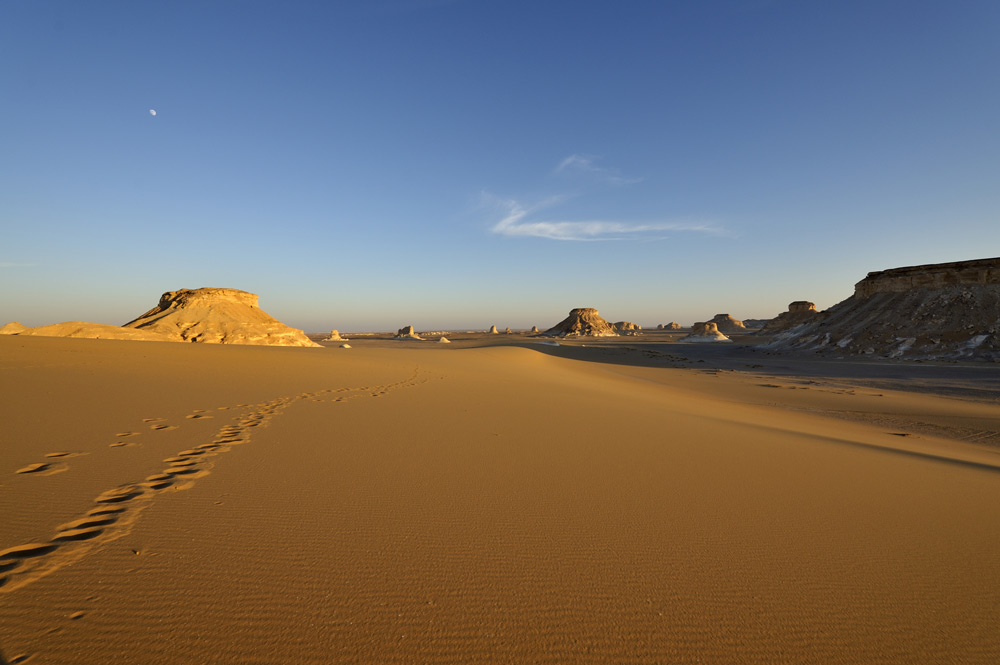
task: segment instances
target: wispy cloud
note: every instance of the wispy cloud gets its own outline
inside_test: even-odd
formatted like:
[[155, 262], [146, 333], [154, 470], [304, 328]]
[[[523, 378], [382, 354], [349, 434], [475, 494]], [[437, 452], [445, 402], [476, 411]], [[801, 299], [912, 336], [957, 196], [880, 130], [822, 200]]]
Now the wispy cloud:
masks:
[[594, 155], [574, 154], [562, 160], [552, 172], [556, 174], [585, 174], [606, 183], [616, 185], [636, 184], [644, 179], [623, 176], [617, 169], [599, 166], [595, 163], [600, 159]]
[[491, 228], [492, 232], [505, 236], [520, 237], [533, 237], [567, 241], [595, 241], [634, 238], [650, 239], [674, 232], [691, 232], [715, 235], [724, 235], [724, 231], [709, 224], [678, 221], [628, 222], [613, 220], [594, 220], [578, 221], [546, 220], [532, 221], [531, 217], [540, 210], [552, 206], [562, 198], [550, 199], [531, 207], [525, 207], [513, 200], [497, 202], [505, 211], [504, 217]]

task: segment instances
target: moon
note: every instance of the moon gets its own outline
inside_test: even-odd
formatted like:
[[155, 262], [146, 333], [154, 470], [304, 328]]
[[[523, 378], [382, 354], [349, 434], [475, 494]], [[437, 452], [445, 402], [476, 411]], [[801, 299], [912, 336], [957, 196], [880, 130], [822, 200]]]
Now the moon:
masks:
[[149, 109], [149, 114], [152, 116], [156, 116], [157, 114], [157, 113], [155, 109]]

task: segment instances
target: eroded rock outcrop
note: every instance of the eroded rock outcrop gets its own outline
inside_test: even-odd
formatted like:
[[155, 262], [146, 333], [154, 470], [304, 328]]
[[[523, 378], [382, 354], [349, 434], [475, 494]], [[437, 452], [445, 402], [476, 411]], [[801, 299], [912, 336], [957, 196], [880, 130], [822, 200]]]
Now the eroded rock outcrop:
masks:
[[725, 334], [742, 333], [746, 332], [746, 328], [742, 321], [735, 319], [728, 314], [717, 314], [709, 321], [715, 323], [719, 331]]
[[819, 314], [814, 303], [806, 301], [796, 301], [789, 304], [788, 311], [781, 313], [775, 318], [764, 324], [760, 331], [760, 335], [773, 335], [810, 321]]
[[571, 311], [568, 317], [543, 333], [547, 336], [569, 337], [574, 336], [591, 336], [595, 337], [618, 336], [611, 324], [601, 317], [596, 309], [590, 308], [576, 308]]
[[671, 322], [667, 324], [659, 324], [657, 327], [658, 330], [668, 331], [679, 330], [682, 328], [681, 324], [675, 322]]
[[540, 332], [537, 326], [533, 325], [530, 331], [530, 333], [534, 334], [538, 334]]
[[338, 330], [335, 329], [331, 331], [329, 336], [321, 341], [348, 341], [340, 335]]
[[720, 331], [717, 325], [713, 320], [709, 322], [697, 322], [693, 324], [691, 332], [678, 340], [684, 342], [729, 342], [733, 341]]
[[422, 340], [423, 338], [418, 335], [415, 331], [413, 325], [408, 325], [398, 330], [396, 335], [395, 335], [394, 339], [403, 339], [401, 340], [409, 339]]
[[300, 330], [292, 328], [273, 318], [259, 308], [257, 294], [229, 288], [185, 289], [164, 293], [156, 307], [123, 326], [128, 328], [157, 333], [182, 341], [202, 343], [320, 347]]
[[893, 358], [1000, 360], [1000, 258], [915, 266], [872, 272], [855, 285], [855, 294], [809, 321], [778, 334], [766, 348], [781, 350], [798, 349], [838, 354], [854, 354]]
[[641, 325], [631, 322], [623, 321], [612, 324], [615, 331], [622, 335], [635, 335], [640, 334], [642, 329]]
[[499, 332], [496, 326], [497, 325], [492, 325], [488, 332], [488, 334], [499, 334]]

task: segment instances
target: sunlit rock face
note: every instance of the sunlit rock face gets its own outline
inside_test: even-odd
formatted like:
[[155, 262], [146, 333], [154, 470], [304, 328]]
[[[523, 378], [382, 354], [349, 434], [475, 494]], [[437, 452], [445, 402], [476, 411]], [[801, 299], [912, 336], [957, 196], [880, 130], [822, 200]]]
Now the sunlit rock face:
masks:
[[220, 288], [198, 288], [167, 292], [162, 295], [157, 306], [127, 324], [123, 327], [153, 332], [187, 342], [228, 344], [315, 347], [321, 346], [308, 339], [302, 330], [292, 328], [273, 318], [258, 307], [258, 295], [236, 289]]
[[719, 331], [725, 334], [738, 333], [746, 332], [746, 328], [741, 320], [737, 320], [728, 314], [717, 314], [710, 322], [715, 323]]
[[423, 339], [415, 332], [413, 325], [408, 325], [398, 330], [396, 335], [395, 335], [394, 339], [414, 339], [419, 340]]
[[720, 331], [717, 325], [713, 320], [709, 322], [697, 322], [693, 324], [690, 334], [680, 338], [678, 341], [698, 343], [729, 342], [733, 341]]
[[590, 308], [578, 308], [571, 310], [568, 317], [543, 333], [548, 336], [568, 337], [583, 336], [597, 337], [612, 336], [619, 336], [611, 324], [601, 317], [596, 309]]
[[15, 322], [10, 323], [0, 328], [0, 334], [27, 336], [127, 340], [138, 341], [156, 341], [177, 342], [184, 341], [176, 337], [155, 332], [98, 323], [77, 321], [70, 321], [30, 328]]
[[865, 355], [886, 358], [1000, 360], [1000, 258], [915, 266], [872, 272], [855, 285], [855, 294], [802, 324], [777, 334], [766, 348], [778, 350], [808, 350], [837, 355]]
[[632, 322], [624, 321], [613, 323], [612, 325], [615, 331], [622, 335], [633, 335], [640, 334], [642, 329], [641, 325]]
[[806, 301], [796, 301], [789, 304], [787, 311], [780, 314], [775, 318], [764, 324], [760, 331], [760, 335], [773, 335], [810, 321], [819, 314], [814, 303]]

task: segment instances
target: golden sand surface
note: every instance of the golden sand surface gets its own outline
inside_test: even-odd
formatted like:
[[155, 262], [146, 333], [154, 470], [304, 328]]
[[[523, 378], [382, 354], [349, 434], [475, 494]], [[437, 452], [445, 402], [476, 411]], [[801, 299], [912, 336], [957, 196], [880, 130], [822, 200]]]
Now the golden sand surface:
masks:
[[1000, 407], [996, 398], [959, 399], [930, 390], [895, 390], [844, 377], [768, 373], [764, 365], [733, 372], [655, 352], [521, 345], [398, 343], [351, 338], [352, 349], [220, 346], [81, 339], [0, 337], [0, 663], [62, 664], [121, 663], [1000, 663]]

